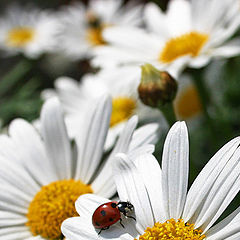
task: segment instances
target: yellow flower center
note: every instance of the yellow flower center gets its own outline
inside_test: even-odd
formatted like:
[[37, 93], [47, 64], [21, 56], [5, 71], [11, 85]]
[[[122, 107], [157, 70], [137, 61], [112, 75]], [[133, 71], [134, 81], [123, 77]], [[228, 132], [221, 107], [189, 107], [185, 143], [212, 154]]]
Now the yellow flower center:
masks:
[[54, 182], [46, 186], [43, 186], [39, 192], [35, 196], [29, 206], [27, 215], [28, 221], [26, 224], [30, 229], [34, 236], [40, 235], [44, 238], [51, 239], [61, 239], [61, 223], [66, 219], [78, 215], [75, 209], [75, 202], [80, 195], [93, 192], [90, 185], [85, 185], [80, 181], [71, 180], [62, 180]]
[[97, 46], [106, 44], [106, 43], [103, 38], [102, 35], [102, 33], [103, 27], [91, 27], [87, 30], [86, 34], [87, 40], [92, 46]]
[[110, 127], [112, 127], [119, 123], [127, 120], [133, 115], [134, 111], [136, 108], [136, 102], [134, 99], [127, 97], [117, 97], [119, 98], [114, 98], [112, 101], [112, 113], [110, 123]]
[[170, 240], [168, 239], [177, 240], [201, 240], [205, 238], [205, 235], [202, 235], [202, 230], [194, 229], [194, 225], [192, 224], [186, 223], [186, 225], [182, 219], [178, 219], [178, 221], [173, 220], [175, 219], [171, 219], [163, 223], [161, 223], [157, 222], [152, 228], [148, 227], [145, 231], [145, 233], [139, 237], [139, 240]]
[[177, 96], [175, 104], [175, 109], [177, 114], [180, 119], [184, 120], [189, 119], [201, 113], [202, 111], [202, 107], [200, 99], [197, 91], [195, 87], [196, 86], [191, 85], [187, 87], [181, 92], [180, 92], [179, 96]]
[[27, 45], [27, 44], [33, 40], [35, 34], [34, 30], [28, 27], [17, 27], [12, 29], [8, 32], [8, 33], [6, 41], [6, 44], [11, 47], [23, 47]]
[[92, 11], [88, 11], [86, 14], [86, 20], [88, 24], [88, 28], [86, 32], [86, 38], [89, 43], [93, 46], [97, 46], [106, 44], [106, 43], [103, 38], [102, 33], [103, 29], [106, 27], [105, 24], [103, 24], [100, 18]]
[[193, 57], [197, 57], [199, 53], [202, 48], [207, 41], [209, 37], [207, 34], [204, 34], [193, 31], [194, 32], [187, 33], [172, 39], [168, 40], [159, 57], [159, 61], [165, 63], [170, 63], [176, 59], [185, 55], [189, 55]]

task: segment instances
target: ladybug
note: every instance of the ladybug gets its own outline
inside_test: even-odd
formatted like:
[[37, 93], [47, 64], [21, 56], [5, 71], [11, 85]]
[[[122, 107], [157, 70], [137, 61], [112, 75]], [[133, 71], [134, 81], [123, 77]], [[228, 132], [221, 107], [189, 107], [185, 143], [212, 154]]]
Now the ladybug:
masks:
[[94, 212], [92, 216], [92, 222], [93, 226], [97, 229], [101, 229], [99, 233], [97, 234], [100, 234], [102, 230], [108, 230], [110, 226], [119, 221], [121, 225], [124, 229], [124, 225], [122, 224], [121, 213], [126, 217], [134, 219], [136, 221], [134, 217], [126, 215], [131, 211], [133, 211], [134, 207], [130, 202], [119, 201], [119, 202], [112, 201], [112, 202], [105, 203], [99, 206]]

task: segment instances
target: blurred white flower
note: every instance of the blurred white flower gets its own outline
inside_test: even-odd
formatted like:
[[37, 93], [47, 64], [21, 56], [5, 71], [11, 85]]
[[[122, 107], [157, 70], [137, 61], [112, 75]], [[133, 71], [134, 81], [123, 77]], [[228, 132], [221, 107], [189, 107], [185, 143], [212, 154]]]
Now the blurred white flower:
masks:
[[114, 26], [135, 26], [140, 24], [142, 19], [141, 14], [142, 7], [131, 2], [123, 6], [123, 0], [90, 0], [87, 7], [80, 3], [76, 3], [70, 6], [63, 8], [61, 14], [60, 12], [59, 20], [62, 26], [59, 37], [59, 46], [60, 50], [70, 57], [76, 59], [86, 58], [92, 56], [92, 49], [98, 46], [105, 45], [106, 41], [102, 37], [102, 30]]
[[30, 58], [37, 58], [40, 54], [55, 50], [56, 44], [56, 35], [58, 31], [58, 23], [56, 19], [53, 14], [47, 11], [41, 10], [35, 9], [37, 8], [27, 7], [23, 8], [17, 5], [13, 5], [7, 9], [5, 14], [0, 17], [0, 49], [4, 51], [8, 55], [15, 55], [21, 53]]
[[41, 113], [40, 126], [41, 135], [26, 121], [19, 119], [13, 121], [9, 128], [9, 135], [0, 135], [0, 189], [0, 225], [0, 239], [23, 239], [27, 240], [38, 239], [62, 239], [60, 227], [63, 220], [77, 215], [74, 206], [76, 200], [81, 194], [92, 193], [106, 197], [111, 197], [117, 192], [110, 166], [115, 154], [119, 152], [131, 153], [142, 152], [153, 152], [155, 146], [147, 144], [156, 141], [156, 125], [147, 125], [135, 131], [137, 123], [137, 116], [133, 117], [128, 121], [113, 150], [103, 163], [103, 148], [108, 129], [111, 112], [111, 99], [105, 96], [92, 105], [88, 105], [89, 110], [79, 133], [75, 139], [75, 144], [72, 144], [67, 135], [60, 104], [56, 98], [48, 100], [44, 105]]
[[64, 110], [67, 129], [70, 137], [73, 137], [81, 131], [81, 126], [80, 122], [84, 120], [83, 116], [87, 110], [90, 103], [95, 99], [104, 94], [109, 94], [112, 98], [112, 111], [110, 121], [110, 127], [105, 145], [106, 150], [110, 149], [114, 144], [117, 138], [122, 131], [130, 117], [131, 117], [137, 113], [140, 123], [153, 122], [161, 122], [161, 130], [166, 124], [163, 118], [158, 110], [155, 110], [142, 104], [138, 98], [137, 87], [137, 81], [127, 82], [121, 80], [125, 78], [125, 74], [117, 75], [113, 72], [107, 72], [109, 71], [98, 74], [89, 74], [84, 76], [80, 83], [73, 79], [68, 77], [60, 77], [55, 82], [55, 90], [50, 89], [44, 90], [42, 94], [44, 100], [56, 95], [60, 100]]
[[175, 77], [179, 75], [183, 69], [187, 66], [194, 68], [199, 68], [205, 66], [213, 58], [226, 58], [238, 55], [240, 54], [240, 39], [236, 38], [229, 40], [237, 30], [240, 24], [240, 5], [238, 0], [225, 0], [221, 1], [215, 0], [210, 1], [206, 0], [194, 0], [190, 1], [184, 0], [171, 0], [169, 3], [166, 13], [162, 12], [160, 8], [154, 3], [148, 3], [145, 8], [145, 17], [147, 30], [144, 30], [132, 27], [121, 27], [118, 26], [103, 30], [103, 36], [105, 41], [109, 42], [109, 45], [102, 46], [95, 50], [96, 57], [93, 60], [94, 66], [107, 67], [119, 66], [117, 67], [132, 66], [132, 71], [137, 72], [136, 67], [146, 63], [149, 63], [160, 69], [164, 69], [170, 71]]
[[96, 230], [92, 224], [92, 215], [94, 211], [99, 205], [109, 201], [108, 199], [97, 196], [93, 194], [89, 195], [80, 196], [76, 203], [76, 209], [80, 217], [71, 218], [64, 221], [62, 225], [62, 233], [70, 240], [96, 239], [103, 240], [112, 239], [131, 240], [136, 239], [147, 240], [151, 239], [158, 240], [172, 239], [217, 240], [235, 240], [240, 238], [240, 207], [219, 223], [213, 226], [219, 217], [224, 211], [239, 191], [240, 187], [240, 138], [238, 137], [230, 141], [215, 154], [206, 165], [197, 177], [188, 191], [189, 148], [187, 127], [184, 122], [177, 122], [170, 130], [168, 134], [164, 145], [162, 161], [162, 170], [152, 154], [135, 155], [129, 156], [122, 154], [118, 154], [113, 165], [115, 181], [116, 182], [119, 198], [123, 201], [129, 200], [134, 206], [136, 222], [132, 219], [123, 219], [124, 228], [117, 222], [107, 230], [98, 235], [99, 230]]

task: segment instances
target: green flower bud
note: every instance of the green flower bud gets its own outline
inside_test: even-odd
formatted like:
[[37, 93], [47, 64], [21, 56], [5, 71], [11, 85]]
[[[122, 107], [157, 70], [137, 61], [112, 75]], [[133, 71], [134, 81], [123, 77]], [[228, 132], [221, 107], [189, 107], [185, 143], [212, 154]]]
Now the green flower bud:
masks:
[[164, 71], [160, 71], [154, 67], [150, 64], [146, 64], [141, 67], [142, 69], [141, 82], [138, 88], [139, 97], [144, 104], [155, 108], [163, 106], [167, 103], [169, 103], [173, 101], [176, 95], [178, 86], [176, 80], [168, 73]]

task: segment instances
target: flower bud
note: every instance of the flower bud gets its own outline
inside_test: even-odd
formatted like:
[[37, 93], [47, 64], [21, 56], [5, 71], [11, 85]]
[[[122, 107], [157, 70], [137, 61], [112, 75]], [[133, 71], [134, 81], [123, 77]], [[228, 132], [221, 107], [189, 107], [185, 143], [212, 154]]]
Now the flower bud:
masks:
[[176, 95], [178, 86], [176, 80], [168, 73], [164, 71], [160, 71], [158, 70], [150, 64], [146, 64], [141, 67], [142, 69], [141, 82], [138, 88], [139, 97], [144, 104], [155, 108], [160, 107], [166, 104], [167, 103], [172, 102]]

